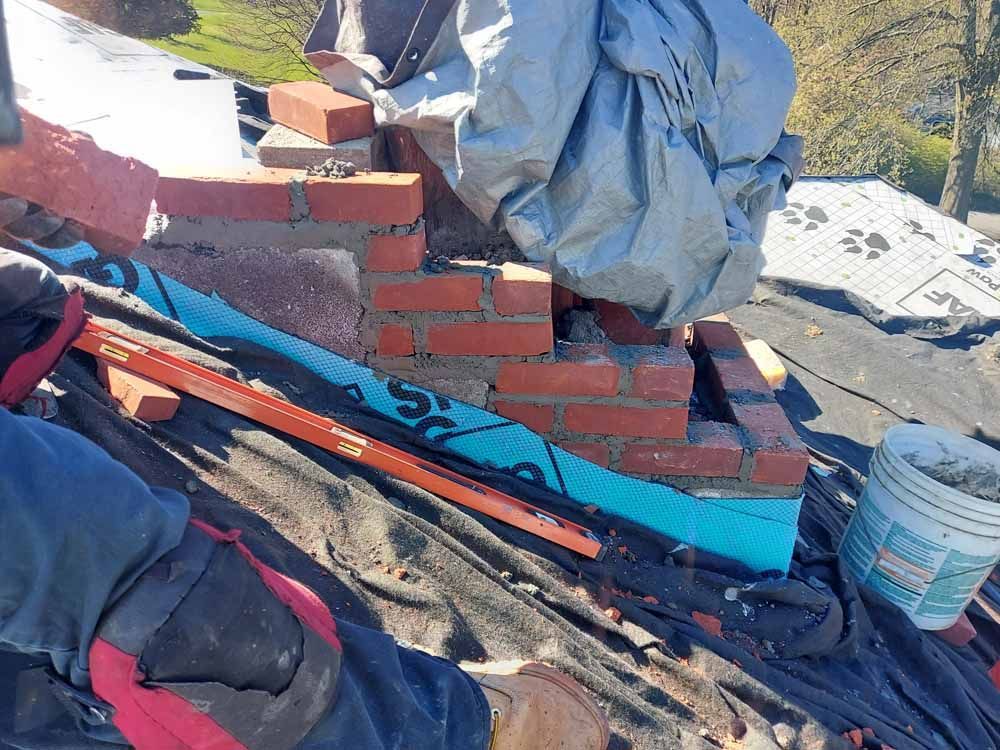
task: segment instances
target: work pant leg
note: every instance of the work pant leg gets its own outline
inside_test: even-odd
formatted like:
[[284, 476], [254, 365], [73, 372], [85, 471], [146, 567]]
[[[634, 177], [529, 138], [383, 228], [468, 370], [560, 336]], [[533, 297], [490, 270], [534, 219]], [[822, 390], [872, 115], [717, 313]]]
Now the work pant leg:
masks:
[[338, 696], [330, 713], [299, 746], [299, 750], [332, 750], [343, 748], [354, 750], [486, 750], [491, 720], [489, 706], [483, 692], [473, 680], [453, 663], [399, 645], [390, 635], [338, 620], [338, 632], [344, 649]]
[[32, 417], [18, 417], [0, 407], [0, 647], [49, 656], [58, 672], [80, 687], [89, 687], [87, 653], [101, 613], [121, 596], [141, 574], [179, 543], [189, 518], [189, 503], [182, 494], [161, 488], [152, 488], [95, 444], [76, 433]]

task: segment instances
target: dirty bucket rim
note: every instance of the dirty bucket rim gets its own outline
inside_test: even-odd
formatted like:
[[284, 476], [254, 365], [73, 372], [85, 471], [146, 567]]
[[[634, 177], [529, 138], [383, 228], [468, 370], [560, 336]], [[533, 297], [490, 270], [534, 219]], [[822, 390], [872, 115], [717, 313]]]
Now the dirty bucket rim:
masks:
[[951, 512], [961, 510], [974, 512], [978, 516], [967, 520], [983, 523], [980, 513], [989, 516], [1000, 527], [1000, 502], [993, 502], [962, 491], [941, 482], [928, 475], [904, 457], [899, 445], [904, 440], [931, 445], [935, 443], [950, 444], [964, 454], [973, 453], [982, 456], [983, 461], [993, 464], [1000, 475], [1000, 451], [970, 437], [934, 425], [902, 424], [890, 428], [885, 434], [872, 459], [873, 471], [880, 451], [887, 460], [894, 464], [897, 472], [896, 481], [905, 478], [911, 483], [923, 489], [933, 489], [936, 494], [920, 499], [929, 504]]

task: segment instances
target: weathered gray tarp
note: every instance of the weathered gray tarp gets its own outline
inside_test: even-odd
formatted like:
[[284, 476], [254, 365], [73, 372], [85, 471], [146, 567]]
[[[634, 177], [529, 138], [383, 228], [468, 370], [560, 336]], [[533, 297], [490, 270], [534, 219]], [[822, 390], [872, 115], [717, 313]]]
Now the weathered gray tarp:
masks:
[[[767, 216], [801, 166], [801, 141], [782, 133], [796, 85], [790, 53], [775, 33], [740, 0], [462, 0], [395, 5], [384, 0], [330, 0], [306, 44], [306, 53], [334, 86], [373, 101], [378, 123], [407, 126], [462, 200], [480, 219], [505, 228], [529, 259], [551, 262], [557, 282], [588, 298], [608, 299], [632, 306], [647, 323], [665, 327], [732, 308], [748, 299], [764, 262], [759, 246]], [[375, 29], [395, 22], [411, 30], [393, 50], [374, 48]], [[409, 63], [415, 70], [411, 76], [398, 74]], [[426, 27], [439, 11], [432, 35]]]

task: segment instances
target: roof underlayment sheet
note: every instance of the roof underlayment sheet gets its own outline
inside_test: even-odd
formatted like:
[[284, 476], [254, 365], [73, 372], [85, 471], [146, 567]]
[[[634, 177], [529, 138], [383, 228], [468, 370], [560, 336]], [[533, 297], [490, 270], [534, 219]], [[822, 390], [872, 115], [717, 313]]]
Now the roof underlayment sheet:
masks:
[[1000, 318], [1000, 243], [943, 214], [915, 196], [875, 176], [865, 177], [804, 177], [789, 190], [787, 208], [772, 214], [763, 245], [766, 263], [763, 275], [845, 290], [866, 300], [892, 316]]

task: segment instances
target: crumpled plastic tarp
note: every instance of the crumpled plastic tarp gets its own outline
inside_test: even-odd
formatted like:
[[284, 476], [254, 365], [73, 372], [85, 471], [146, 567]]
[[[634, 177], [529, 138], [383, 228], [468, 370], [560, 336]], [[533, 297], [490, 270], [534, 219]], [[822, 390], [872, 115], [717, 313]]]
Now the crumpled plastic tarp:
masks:
[[[432, 14], [435, 1], [404, 3], [404, 11], [383, 0], [329, 0], [306, 45], [307, 54], [335, 88], [373, 101], [378, 124], [405, 126], [440, 169], [457, 195], [481, 220], [506, 229], [528, 259], [551, 263], [555, 281], [587, 298], [625, 303], [648, 325], [664, 328], [733, 308], [748, 300], [764, 263], [760, 247], [768, 214], [801, 169], [801, 140], [782, 131], [796, 87], [791, 55], [774, 31], [741, 0], [455, 0], [446, 7], [429, 47], [420, 48], [416, 30], [398, 50], [373, 54], [378, 28]], [[392, 75], [398, 51], [400, 64], [413, 63], [412, 77]]]

